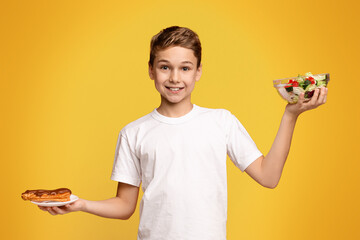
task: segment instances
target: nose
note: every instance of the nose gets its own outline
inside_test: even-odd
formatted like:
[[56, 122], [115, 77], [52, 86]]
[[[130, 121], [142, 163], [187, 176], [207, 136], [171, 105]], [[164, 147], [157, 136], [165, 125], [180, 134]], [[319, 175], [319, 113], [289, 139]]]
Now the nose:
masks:
[[174, 83], [178, 83], [179, 81], [179, 75], [178, 71], [174, 69], [175, 70], [171, 71], [170, 77], [169, 81]]

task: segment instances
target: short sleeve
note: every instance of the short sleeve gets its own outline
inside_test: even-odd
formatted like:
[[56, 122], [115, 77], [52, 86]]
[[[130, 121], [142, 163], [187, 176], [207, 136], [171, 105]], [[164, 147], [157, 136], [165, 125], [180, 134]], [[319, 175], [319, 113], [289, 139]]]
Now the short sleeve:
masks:
[[256, 145], [246, 130], [236, 117], [233, 114], [229, 113], [227, 124], [229, 124], [227, 127], [227, 153], [229, 157], [232, 161], [241, 171], [245, 171], [246, 168], [254, 161], [259, 158], [262, 154], [258, 149]]
[[140, 186], [141, 180], [141, 173], [140, 162], [132, 150], [128, 140], [124, 134], [120, 132], [117, 143], [115, 156], [112, 173], [111, 178], [112, 180], [136, 186]]

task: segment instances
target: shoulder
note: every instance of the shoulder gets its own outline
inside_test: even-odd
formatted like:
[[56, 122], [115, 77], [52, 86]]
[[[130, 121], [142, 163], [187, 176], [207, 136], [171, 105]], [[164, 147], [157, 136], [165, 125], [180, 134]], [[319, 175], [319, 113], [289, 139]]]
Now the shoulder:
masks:
[[230, 111], [226, 109], [216, 109], [199, 107], [200, 109], [201, 115], [202, 113], [206, 122], [210, 121], [214, 123], [220, 128], [223, 129], [228, 135], [234, 128], [238, 128], [242, 129], [243, 127], [241, 123], [237, 117]]
[[222, 121], [224, 121], [228, 120], [233, 117], [233, 115], [229, 110], [221, 108], [209, 108], [201, 107], [197, 106], [197, 107], [199, 110], [199, 114], [207, 117], [211, 117], [211, 119]]
[[214, 108], [209, 108], [199, 107], [199, 114], [201, 117], [200, 121], [204, 124], [207, 125], [215, 126], [219, 129], [220, 129], [227, 134], [238, 120], [237, 119], [229, 110], [221, 108], [216, 109]]
[[151, 126], [154, 121], [153, 117], [152, 116], [152, 112], [131, 122], [126, 125], [121, 129], [120, 134], [121, 135], [126, 136], [135, 134], [141, 130], [141, 129], [148, 128]]

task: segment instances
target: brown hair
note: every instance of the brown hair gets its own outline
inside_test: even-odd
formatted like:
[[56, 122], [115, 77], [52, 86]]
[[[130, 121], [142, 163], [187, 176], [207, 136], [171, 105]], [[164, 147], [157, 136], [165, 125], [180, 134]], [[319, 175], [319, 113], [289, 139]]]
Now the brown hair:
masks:
[[150, 58], [149, 62], [150, 66], [153, 66], [154, 60], [156, 56], [157, 51], [165, 49], [171, 46], [178, 46], [186, 48], [193, 50], [194, 54], [197, 59], [197, 67], [199, 67], [201, 62], [201, 44], [198, 35], [193, 31], [189, 29], [184, 27], [172, 26], [164, 29], [154, 36], [152, 37], [150, 47]]

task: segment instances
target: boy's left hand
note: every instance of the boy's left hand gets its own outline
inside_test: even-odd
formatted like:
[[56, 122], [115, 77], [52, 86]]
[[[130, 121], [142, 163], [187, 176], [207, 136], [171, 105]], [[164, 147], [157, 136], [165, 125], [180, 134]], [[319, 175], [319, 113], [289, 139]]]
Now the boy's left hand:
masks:
[[298, 117], [302, 112], [309, 110], [314, 109], [323, 104], [326, 102], [328, 89], [324, 87], [316, 89], [311, 99], [309, 100], [305, 99], [304, 97], [304, 93], [301, 94], [297, 103], [293, 104], [287, 104], [285, 112], [294, 116], [294, 117]]

